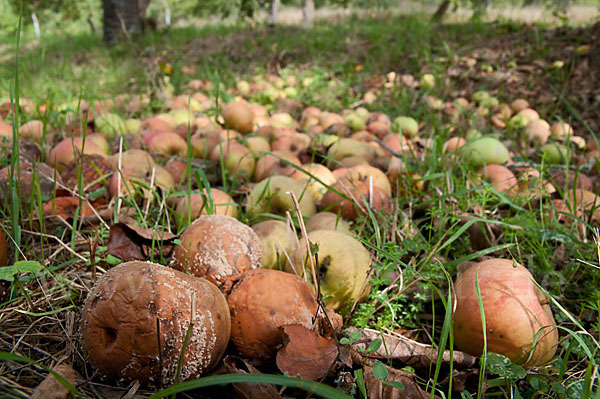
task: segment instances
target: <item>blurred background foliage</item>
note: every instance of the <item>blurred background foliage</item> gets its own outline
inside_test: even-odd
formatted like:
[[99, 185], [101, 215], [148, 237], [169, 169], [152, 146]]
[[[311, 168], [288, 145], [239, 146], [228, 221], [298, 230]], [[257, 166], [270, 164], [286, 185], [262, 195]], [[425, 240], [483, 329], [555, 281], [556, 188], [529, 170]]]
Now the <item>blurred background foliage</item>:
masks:
[[[42, 32], [49, 31], [56, 34], [67, 33], [79, 33], [83, 30], [102, 32], [102, 0], [0, 0], [0, 37], [16, 34], [20, 12], [23, 14], [23, 25], [32, 25], [34, 18], [38, 19]], [[224, 18], [228, 17], [249, 18], [256, 16], [258, 11], [267, 9], [268, 0], [151, 0], [146, 12], [146, 17], [164, 25], [166, 15], [174, 23], [194, 17], [214, 16]], [[458, 8], [469, 8], [480, 12], [490, 5], [510, 7], [520, 7], [532, 5], [541, 5], [557, 12], [563, 12], [572, 4], [588, 4], [600, 5], [600, 0], [447, 0], [449, 12]], [[315, 8], [330, 7], [349, 7], [361, 9], [379, 9], [401, 8], [407, 5], [408, 0], [314, 0]], [[301, 7], [303, 0], [281, 0], [281, 8], [292, 7]], [[419, 5], [428, 5], [435, 9], [445, 1], [441, 0], [422, 0]]]

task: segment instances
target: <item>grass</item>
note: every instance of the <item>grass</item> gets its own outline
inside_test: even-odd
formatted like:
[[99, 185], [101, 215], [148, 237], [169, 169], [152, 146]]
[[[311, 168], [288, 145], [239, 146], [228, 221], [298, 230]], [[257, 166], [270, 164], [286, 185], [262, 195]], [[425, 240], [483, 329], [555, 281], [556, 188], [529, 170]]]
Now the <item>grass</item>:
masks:
[[[150, 103], [137, 111], [120, 112], [123, 117], [143, 117], [165, 110], [164, 86], [183, 93], [192, 77], [213, 82], [213, 89], [205, 92], [214, 100], [205, 112], [214, 120], [219, 116], [219, 96], [226, 102], [234, 98], [236, 81], [295, 77], [298, 82], [298, 99], [307, 105], [316, 105], [332, 112], [359, 105], [391, 116], [409, 115], [421, 122], [421, 139], [411, 152], [400, 154], [407, 171], [395, 184], [394, 213], [382, 214], [369, 209], [367, 197], [357, 200], [356, 207], [369, 210], [353, 223], [353, 232], [374, 257], [367, 300], [344, 311], [345, 325], [400, 332], [439, 349], [436, 366], [415, 371], [425, 391], [453, 395], [452, 367], [440, 361], [444, 349], [455, 350], [450, 313], [454, 301], [451, 281], [461, 266], [486, 256], [512, 258], [527, 267], [548, 295], [561, 333], [561, 344], [551, 365], [522, 373], [505, 374], [516, 366], [483, 356], [476, 381], [464, 385], [463, 397], [510, 396], [534, 397], [536, 391], [548, 397], [592, 397], [599, 392], [594, 373], [598, 363], [599, 306], [600, 300], [597, 249], [589, 234], [593, 223], [588, 212], [578, 215], [575, 195], [569, 203], [571, 212], [565, 215], [573, 223], [561, 223], [547, 214], [549, 203], [539, 198], [516, 200], [473, 176], [473, 168], [442, 152], [443, 144], [450, 136], [463, 136], [474, 126], [486, 134], [499, 132], [473, 110], [464, 112], [455, 120], [425, 104], [428, 95], [450, 100], [488, 88], [504, 102], [515, 98], [508, 85], [495, 88], [478, 69], [462, 66], [460, 58], [476, 49], [515, 46], [512, 53], [491, 61], [478, 61], [479, 66], [517, 75], [510, 61], [526, 67], [541, 54], [552, 60], [563, 49], [544, 37], [552, 32], [546, 25], [524, 26], [511, 22], [431, 25], [423, 15], [368, 18], [354, 16], [336, 25], [321, 20], [310, 32], [290, 26], [271, 28], [239, 25], [175, 29], [138, 38], [133, 42], [105, 48], [98, 37], [83, 34], [69, 38], [46, 36], [37, 44], [24, 43], [15, 69], [15, 58], [0, 64], [0, 97], [31, 98], [36, 109], [22, 112], [21, 121], [38, 118], [44, 119], [48, 147], [62, 135], [68, 118], [83, 100], [91, 102], [125, 93], [148, 94]], [[119, 261], [107, 253], [108, 225], [90, 226], [82, 219], [52, 221], [41, 213], [42, 204], [49, 199], [36, 173], [33, 179], [34, 192], [25, 205], [15, 194], [19, 189], [18, 131], [11, 155], [0, 160], [14, 169], [1, 215], [3, 228], [18, 243], [11, 258], [35, 260], [45, 267], [40, 271], [20, 271], [2, 304], [0, 349], [16, 355], [0, 355], [8, 363], [0, 366], [0, 378], [8, 384], [0, 392], [9, 397], [26, 397], [43, 376], [39, 366], [15, 367], [26, 356], [49, 368], [64, 354], [87, 381], [79, 388], [84, 395], [98, 396], [97, 383], [75, 338], [78, 309], [97, 276]], [[186, 196], [207, 189], [208, 211], [215, 210], [210, 190], [221, 187], [240, 204], [251, 187], [246, 181], [228, 173], [222, 153], [218, 163], [192, 168], [192, 152], [187, 150], [187, 183], [171, 191], [158, 190], [151, 180], [126, 186], [130, 196], [121, 200], [121, 209], [133, 209], [132, 217], [145, 227], [176, 226], [180, 229], [192, 221], [189, 215], [177, 220], [168, 199], [173, 195]], [[558, 73], [546, 65], [532, 82], [522, 78], [515, 86], [524, 91], [539, 86], [561, 87], [559, 100], [547, 102], [537, 97], [527, 98], [541, 108], [547, 121], [564, 118], [591, 141], [596, 120], [577, 107], [570, 91], [578, 58], [566, 58], [569, 65]], [[155, 394], [160, 397], [207, 385], [231, 382], [264, 382], [322, 390], [324, 395], [335, 395], [321, 386], [280, 377], [213, 376], [172, 387]], [[430, 71], [436, 78], [436, 86], [427, 92], [400, 85], [385, 86], [388, 72], [417, 76]], [[571, 161], [555, 166], [511, 143], [519, 162], [537, 165], [544, 177], [561, 170], [567, 175]], [[89, 195], [80, 172], [75, 189], [80, 207]], [[354, 389], [364, 394], [363, 369], [355, 369]], [[584, 43], [586, 38], [568, 30], [558, 31], [576, 45]], [[506, 139], [518, 144], [523, 134], [522, 128], [504, 133]], [[263, 92], [250, 97], [274, 109], [273, 101]], [[375, 87], [378, 100], [370, 104], [363, 101], [363, 93]], [[240, 220], [249, 222], [253, 218], [240, 206]], [[584, 172], [597, 178], [599, 166], [593, 165]], [[556, 187], [567, 199], [574, 188]], [[150, 252], [165, 243], [154, 236]], [[407, 366], [391, 359], [389, 365], [400, 368]], [[149, 198], [141, 193], [140, 187], [151, 191]], [[196, 68], [191, 74], [183, 71], [188, 65]], [[161, 255], [154, 260], [165, 263], [169, 260]], [[186, 133], [188, 144], [192, 134], [190, 125]], [[0, 38], [0, 43], [14, 43], [8, 38]], [[169, 157], [156, 157], [163, 165]], [[112, 222], [120, 220], [116, 208]], [[84, 170], [81, 157], [76, 167]], [[573, 157], [585, 154], [574, 149]], [[531, 189], [542, 186], [539, 179]], [[166, 74], [167, 63], [174, 71]]]

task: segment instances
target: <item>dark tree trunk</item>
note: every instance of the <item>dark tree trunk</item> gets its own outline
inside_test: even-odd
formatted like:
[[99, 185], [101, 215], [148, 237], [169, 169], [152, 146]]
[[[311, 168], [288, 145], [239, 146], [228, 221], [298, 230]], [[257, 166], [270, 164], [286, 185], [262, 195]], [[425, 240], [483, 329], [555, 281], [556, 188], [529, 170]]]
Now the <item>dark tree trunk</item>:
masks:
[[442, 20], [448, 9], [451, 3], [450, 0], [443, 0], [432, 17], [432, 21], [438, 22]]
[[104, 40], [109, 43], [113, 43], [119, 38], [129, 38], [131, 33], [139, 32], [141, 30], [140, 7], [137, 0], [102, 0], [103, 8], [103, 28]]

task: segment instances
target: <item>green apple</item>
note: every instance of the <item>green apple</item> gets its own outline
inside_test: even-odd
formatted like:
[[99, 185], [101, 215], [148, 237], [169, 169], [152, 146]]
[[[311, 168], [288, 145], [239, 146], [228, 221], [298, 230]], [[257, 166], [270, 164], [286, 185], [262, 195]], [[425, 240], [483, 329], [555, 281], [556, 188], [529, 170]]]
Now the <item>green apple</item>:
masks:
[[262, 213], [270, 213], [283, 215], [289, 210], [293, 215], [295, 208], [292, 199], [288, 192], [293, 192], [299, 203], [299, 208], [303, 216], [313, 216], [316, 212], [316, 206], [314, 198], [307, 189], [307, 186], [287, 176], [272, 176], [257, 183], [252, 190], [247, 198], [246, 209], [247, 213], [251, 215], [256, 216]]
[[[342, 309], [364, 298], [368, 291], [365, 287], [371, 263], [371, 257], [369, 252], [357, 239], [346, 233], [334, 230], [316, 230], [308, 233], [309, 242], [317, 247], [318, 263], [315, 267], [316, 274], [320, 281], [320, 289], [327, 307], [334, 310]], [[299, 250], [294, 257], [294, 267], [299, 274], [304, 267], [304, 272], [308, 279], [312, 281], [311, 262], [309, 258], [310, 252], [305, 240], [301, 240]], [[288, 271], [292, 271], [292, 266], [288, 263], [287, 267]]]

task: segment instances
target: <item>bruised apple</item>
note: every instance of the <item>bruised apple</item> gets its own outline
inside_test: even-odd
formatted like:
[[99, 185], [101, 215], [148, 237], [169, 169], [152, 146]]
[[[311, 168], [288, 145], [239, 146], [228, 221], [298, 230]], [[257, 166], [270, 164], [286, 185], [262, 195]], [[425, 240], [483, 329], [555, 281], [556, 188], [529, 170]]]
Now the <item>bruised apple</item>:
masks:
[[280, 330], [284, 325], [295, 324], [301, 325], [309, 329], [313, 330], [313, 318], [316, 314], [318, 305], [317, 301], [310, 286], [301, 278], [292, 274], [276, 270], [264, 269], [255, 269], [245, 273], [229, 294], [228, 301], [231, 317], [231, 341], [237, 350], [244, 356], [261, 361], [272, 361], [278, 349], [285, 342]]
[[[553, 358], [558, 342], [558, 334], [555, 321], [547, 299], [534, 283], [531, 273], [524, 267], [510, 260], [502, 259], [490, 259], [473, 265], [458, 277], [455, 284], [455, 290], [457, 305], [453, 315], [453, 325], [455, 341], [458, 348], [477, 357], [482, 354], [484, 343], [482, 323], [476, 286], [478, 282], [485, 320], [488, 351], [501, 354], [527, 367], [533, 367], [545, 364]], [[539, 332], [535, 349], [533, 344]]]

